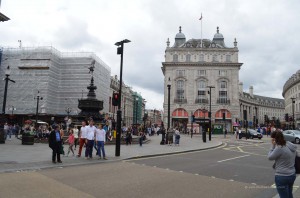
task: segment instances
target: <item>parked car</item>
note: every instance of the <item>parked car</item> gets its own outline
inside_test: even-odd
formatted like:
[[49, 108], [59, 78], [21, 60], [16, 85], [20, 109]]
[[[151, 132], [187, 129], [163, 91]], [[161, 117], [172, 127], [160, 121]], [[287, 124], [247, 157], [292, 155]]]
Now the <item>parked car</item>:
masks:
[[256, 138], [260, 139], [264, 136], [262, 134], [253, 129], [248, 129], [249, 136], [251, 139]]
[[285, 130], [284, 132], [283, 130], [283, 135], [286, 141], [289, 141], [293, 143], [299, 144], [300, 142], [300, 131], [298, 130]]

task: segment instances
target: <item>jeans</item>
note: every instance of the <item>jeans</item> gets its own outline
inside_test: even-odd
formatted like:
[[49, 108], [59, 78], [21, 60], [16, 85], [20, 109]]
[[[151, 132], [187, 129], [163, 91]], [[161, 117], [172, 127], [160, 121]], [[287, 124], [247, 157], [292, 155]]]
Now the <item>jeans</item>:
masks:
[[89, 157], [92, 158], [93, 147], [94, 145], [94, 140], [87, 140], [87, 143], [85, 153], [85, 157]]
[[293, 194], [292, 193], [293, 189], [293, 185], [296, 178], [296, 175], [294, 174], [290, 176], [283, 176], [275, 175], [275, 182], [278, 194], [279, 194], [280, 198], [293, 198]]
[[97, 141], [97, 147], [98, 151], [97, 151], [100, 158], [101, 156], [101, 150], [104, 158], [106, 157], [105, 152], [104, 145], [104, 141]]
[[80, 138], [79, 141], [79, 148], [78, 155], [80, 158], [81, 154], [83, 145], [84, 146], [86, 138]]

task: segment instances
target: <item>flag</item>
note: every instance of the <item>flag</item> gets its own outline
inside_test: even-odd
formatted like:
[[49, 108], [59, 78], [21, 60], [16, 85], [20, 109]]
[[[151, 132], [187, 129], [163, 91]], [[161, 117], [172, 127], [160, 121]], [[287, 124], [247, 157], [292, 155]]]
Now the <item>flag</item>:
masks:
[[201, 16], [199, 20], [202, 20], [203, 16], [202, 18], [202, 14], [201, 12]]

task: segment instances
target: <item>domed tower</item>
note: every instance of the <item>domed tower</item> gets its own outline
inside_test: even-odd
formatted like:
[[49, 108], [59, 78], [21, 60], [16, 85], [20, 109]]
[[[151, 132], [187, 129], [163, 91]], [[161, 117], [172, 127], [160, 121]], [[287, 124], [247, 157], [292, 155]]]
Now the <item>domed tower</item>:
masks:
[[224, 38], [222, 34], [220, 33], [219, 32], [219, 27], [217, 27], [217, 33], [215, 34], [212, 42], [215, 43], [215, 44], [220, 46], [221, 47], [226, 47], [224, 42]]
[[179, 28], [179, 33], [176, 34], [175, 38], [175, 42], [173, 47], [176, 47], [181, 45], [185, 43], [186, 42], [186, 38], [184, 34], [182, 33], [181, 26]]

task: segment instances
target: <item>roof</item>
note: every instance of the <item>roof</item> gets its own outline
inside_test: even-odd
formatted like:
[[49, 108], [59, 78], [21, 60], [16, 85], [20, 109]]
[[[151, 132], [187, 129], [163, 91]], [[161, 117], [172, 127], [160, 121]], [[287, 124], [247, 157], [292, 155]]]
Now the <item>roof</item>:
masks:
[[10, 20], [10, 18], [9, 18], [0, 12], [0, 22], [2, 22]]

